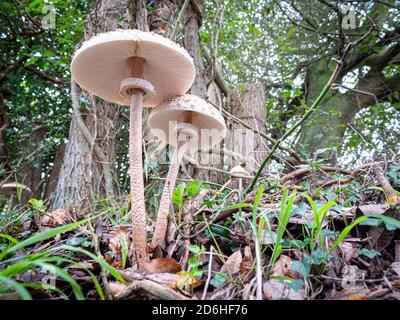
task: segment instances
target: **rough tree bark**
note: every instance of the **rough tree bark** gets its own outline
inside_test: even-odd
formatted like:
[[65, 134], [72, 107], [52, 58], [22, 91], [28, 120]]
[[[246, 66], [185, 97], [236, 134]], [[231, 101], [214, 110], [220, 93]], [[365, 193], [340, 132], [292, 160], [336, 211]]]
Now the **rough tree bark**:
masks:
[[[53, 210], [60, 207], [81, 210], [94, 200], [93, 196], [102, 196], [112, 197], [115, 193], [115, 168], [116, 154], [118, 147], [118, 134], [125, 119], [120, 117], [121, 107], [91, 96], [86, 93], [90, 101], [88, 106], [83, 113], [79, 106], [79, 94], [73, 95], [74, 111], [71, 123], [69, 138], [66, 148], [63, 165], [52, 200]], [[176, 8], [176, 1], [154, 1], [155, 10], [149, 20], [146, 7], [147, 2], [142, 0], [102, 0], [96, 2], [85, 23], [85, 41], [98, 33], [110, 31], [120, 28], [134, 28], [146, 31], [152, 30], [165, 36], [169, 35]], [[143, 115], [143, 122], [147, 124], [148, 109]], [[121, 17], [126, 17], [122, 21]]]
[[[40, 156], [36, 156], [34, 160], [27, 165], [24, 169], [21, 175], [22, 180], [25, 185], [29, 187], [32, 192], [31, 197], [37, 198], [41, 198], [40, 189], [41, 184], [42, 180], [42, 171], [44, 162], [44, 158]], [[44, 139], [46, 134], [46, 130], [38, 124], [38, 127], [33, 130], [29, 144], [30, 145], [25, 148], [31, 152], [32, 152], [39, 147], [39, 145]]]
[[[63, 164], [55, 191], [52, 197], [52, 209], [63, 208], [81, 210], [87, 207], [98, 196], [107, 196], [112, 197], [115, 193], [114, 187], [117, 134], [121, 124], [119, 115], [121, 107], [109, 103], [85, 93], [86, 98], [90, 101], [84, 109], [80, 109], [80, 90], [72, 80], [71, 93], [73, 104], [73, 114]], [[102, 0], [96, 2], [85, 23], [85, 40], [89, 39], [96, 34], [121, 28], [127, 28], [132, 18], [129, 14], [127, 2], [120, 0]], [[127, 19], [121, 22], [122, 15]]]
[[[207, 84], [207, 71], [203, 61], [201, 50], [201, 42], [198, 33], [202, 23], [203, 15], [202, 16], [203, 4], [199, 1], [189, 1], [185, 12], [183, 32], [184, 38], [184, 46], [193, 58], [196, 69], [196, 74], [194, 82], [189, 92], [198, 96], [204, 99], [208, 99], [215, 104], [223, 108], [223, 102], [221, 96], [221, 91], [215, 81], [213, 81], [209, 84]], [[219, 154], [201, 152], [194, 156], [200, 165], [222, 168], [223, 164], [223, 157]], [[199, 172], [194, 169], [193, 176], [199, 179], [214, 182], [221, 182], [221, 174], [211, 171], [210, 172], [204, 171]]]
[[61, 171], [64, 156], [66, 147], [66, 145], [63, 141], [57, 148], [54, 157], [53, 161], [53, 165], [50, 171], [48, 179], [46, 185], [46, 187], [43, 199], [48, 199], [53, 192], [54, 192], [57, 185], [57, 181]]
[[3, 95], [4, 94], [0, 93], [0, 168], [4, 169], [3, 166], [6, 166], [6, 162], [8, 157], [8, 153], [6, 148], [5, 145], [5, 131], [9, 125], [10, 123], [9, 116], [8, 118], [6, 107], [4, 103]]
[[[263, 85], [258, 82], [253, 84], [247, 84], [244, 90], [236, 89], [232, 90], [230, 95], [229, 112], [250, 126], [256, 131], [266, 134], [266, 128], [265, 124], [266, 118], [266, 112], [265, 108], [266, 100]], [[238, 124], [230, 124], [227, 142], [227, 148], [242, 155], [246, 162], [245, 170], [252, 174], [257, 171], [268, 150], [265, 139], [252, 130], [247, 129]], [[240, 163], [232, 159], [231, 167]]]

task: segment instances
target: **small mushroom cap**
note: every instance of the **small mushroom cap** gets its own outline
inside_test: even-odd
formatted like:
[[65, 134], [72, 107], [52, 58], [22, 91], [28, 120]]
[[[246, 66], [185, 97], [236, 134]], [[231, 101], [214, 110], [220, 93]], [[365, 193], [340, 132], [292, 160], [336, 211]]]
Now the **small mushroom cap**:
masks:
[[248, 172], [240, 165], [236, 165], [238, 166], [234, 166], [230, 171], [231, 174], [239, 176], [248, 176], [246, 177], [250, 176]]
[[130, 105], [130, 96], [120, 94], [121, 81], [132, 77], [130, 62], [131, 57], [140, 57], [145, 60], [143, 68], [143, 78], [155, 87], [155, 95], [144, 102], [144, 106], [153, 107], [165, 100], [185, 93], [192, 85], [195, 75], [195, 68], [192, 59], [186, 50], [168, 39], [154, 33], [132, 30], [118, 30], [97, 35], [88, 40], [76, 52], [72, 60], [71, 67], [72, 76], [82, 88], [108, 101], [123, 105]]
[[[171, 145], [176, 147], [177, 143], [176, 131], [175, 128], [178, 123], [186, 123], [188, 122], [198, 130], [198, 135], [190, 140], [187, 148], [190, 150], [209, 148], [221, 141], [225, 137], [226, 131], [225, 121], [220, 113], [215, 107], [199, 97], [194, 95], [187, 94], [166, 101], [153, 109], [149, 117], [148, 123], [151, 130], [158, 138]], [[189, 113], [191, 113], [190, 121], [186, 120]]]
[[24, 196], [31, 194], [31, 192], [30, 188], [20, 183], [16, 182], [11, 182], [13, 183], [7, 183], [0, 185], [0, 194], [9, 195], [17, 194], [18, 193], [17, 191], [18, 189], [21, 190], [21, 194]]

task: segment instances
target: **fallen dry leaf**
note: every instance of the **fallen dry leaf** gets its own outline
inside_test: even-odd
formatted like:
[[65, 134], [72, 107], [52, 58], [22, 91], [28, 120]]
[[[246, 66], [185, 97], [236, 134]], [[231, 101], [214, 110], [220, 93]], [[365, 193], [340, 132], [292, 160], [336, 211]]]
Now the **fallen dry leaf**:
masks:
[[305, 290], [302, 288], [296, 291], [296, 290], [290, 288], [284, 283], [280, 281], [276, 280], [270, 280], [264, 283], [263, 288], [264, 298], [267, 300], [280, 300], [284, 299], [293, 300], [304, 300], [305, 294]]
[[[264, 298], [267, 300], [277, 300], [281, 299], [298, 300], [304, 300], [306, 294], [304, 288], [300, 288], [299, 290], [295, 290], [291, 288], [285, 283], [281, 281], [274, 279], [270, 279], [263, 284], [263, 288]], [[291, 270], [292, 260], [291, 258], [285, 255], [281, 255], [277, 262], [276, 262], [272, 271], [271, 277], [288, 277], [294, 279], [302, 279], [302, 276], [298, 272]]]
[[117, 294], [124, 290], [126, 290], [127, 287], [128, 286], [122, 283], [117, 281], [112, 281], [114, 282], [109, 282], [109, 288], [111, 296], [115, 298]]
[[222, 267], [221, 270], [222, 273], [229, 273], [230, 275], [234, 275], [238, 273], [239, 273], [241, 264], [243, 259], [242, 260], [242, 255], [240, 249], [239, 249], [230, 256]]
[[345, 241], [343, 241], [338, 246], [342, 254], [343, 259], [348, 263], [356, 256], [356, 251], [359, 250], [350, 243]]
[[384, 204], [371, 204], [367, 205], [358, 206], [355, 210], [359, 210], [362, 214], [367, 216], [372, 215], [379, 215], [383, 214], [390, 208], [388, 205]]
[[398, 275], [396, 276], [400, 276], [400, 262], [393, 262], [391, 265], [392, 270]]
[[240, 265], [240, 271], [241, 273], [245, 273], [251, 271], [253, 268], [253, 259], [250, 247], [248, 246], [247, 245], [244, 249], [244, 255], [242, 261]]
[[122, 243], [124, 237], [126, 242], [128, 249], [130, 245], [130, 239], [129, 235], [128, 228], [124, 227], [119, 227], [119, 228], [111, 232], [111, 236], [109, 240], [109, 246], [111, 250], [115, 253], [120, 253], [122, 248]]
[[269, 232], [265, 230], [262, 230], [260, 234], [260, 242], [261, 244], [266, 245], [272, 244], [276, 242], [277, 236], [275, 232], [273, 231]]
[[54, 226], [59, 226], [63, 225], [70, 220], [71, 211], [60, 208], [50, 213], [46, 213], [42, 216], [41, 220], [41, 224], [45, 226], [56, 227]]
[[165, 285], [173, 289], [187, 285], [189, 285], [193, 287], [193, 288], [197, 287], [202, 284], [202, 280], [196, 279], [187, 274], [183, 274], [177, 273], [176, 274], [170, 273], [154, 273], [152, 274], [146, 275], [146, 279], [147, 278], [158, 283]]
[[289, 277], [295, 279], [302, 279], [302, 278], [301, 274], [291, 269], [292, 262], [291, 258], [285, 255], [281, 255], [281, 256], [277, 262], [276, 262], [274, 267], [272, 271], [272, 276], [284, 276]]
[[396, 240], [395, 243], [395, 260], [396, 262], [400, 262], [400, 241]]
[[177, 263], [175, 259], [171, 258], [158, 258], [152, 260], [144, 266], [144, 271], [148, 273], [176, 273], [181, 271], [182, 270], [181, 265]]

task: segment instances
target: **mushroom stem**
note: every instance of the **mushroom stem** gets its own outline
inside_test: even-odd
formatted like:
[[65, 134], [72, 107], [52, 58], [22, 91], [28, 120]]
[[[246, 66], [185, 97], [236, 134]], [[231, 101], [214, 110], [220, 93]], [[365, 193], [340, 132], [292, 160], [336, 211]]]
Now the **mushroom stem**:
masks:
[[181, 162], [189, 141], [189, 138], [185, 137], [182, 142], [182, 136], [178, 136], [178, 144], [174, 151], [170, 166], [164, 187], [157, 215], [154, 234], [151, 245], [155, 248], [157, 245], [162, 246], [165, 240], [167, 230], [168, 226], [168, 215], [170, 207], [171, 201], [171, 195], [174, 190]]
[[145, 263], [149, 261], [147, 246], [146, 207], [145, 209], [144, 188], [142, 158], [142, 121], [143, 99], [143, 92], [135, 89], [131, 96], [130, 124], [129, 147], [130, 177], [131, 195], [132, 231], [132, 249], [139, 269], [142, 269]]

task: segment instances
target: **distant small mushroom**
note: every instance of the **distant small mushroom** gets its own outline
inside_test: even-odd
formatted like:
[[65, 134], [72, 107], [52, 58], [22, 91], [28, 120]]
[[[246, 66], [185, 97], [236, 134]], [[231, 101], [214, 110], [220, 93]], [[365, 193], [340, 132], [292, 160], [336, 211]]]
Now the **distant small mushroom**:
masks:
[[0, 194], [7, 195], [11, 196], [16, 195], [21, 197], [21, 199], [24, 199], [30, 196], [32, 192], [30, 188], [20, 183], [16, 182], [12, 182], [8, 183], [5, 183], [1, 185], [0, 186]]
[[242, 190], [242, 184], [243, 184], [242, 180], [250, 177], [249, 173], [240, 165], [236, 165], [238, 166], [235, 166], [230, 170], [231, 178], [232, 181], [237, 180], [238, 182], [238, 189], [241, 190]]
[[[153, 248], [158, 245], [162, 246], [164, 242], [168, 225], [168, 214], [171, 202], [171, 193], [173, 192], [183, 155], [188, 150], [194, 150], [208, 148], [222, 140], [226, 133], [226, 126], [223, 117], [216, 108], [199, 97], [192, 95], [186, 94], [163, 103], [154, 109], [149, 118], [149, 126], [155, 135], [170, 145], [175, 147], [174, 152], [160, 202], [152, 243]], [[174, 129], [170, 133], [169, 126], [175, 123]]]
[[184, 48], [157, 34], [135, 30], [118, 30], [95, 36], [83, 44], [74, 56], [71, 66], [72, 76], [82, 88], [108, 101], [123, 105], [131, 105], [130, 118], [129, 154], [131, 185], [132, 238], [132, 246], [139, 269], [149, 260], [147, 245], [146, 211], [145, 207], [142, 159], [142, 114], [143, 102], [146, 107], [153, 107], [165, 100], [185, 93], [192, 85], [195, 74], [195, 70], [192, 59]]

